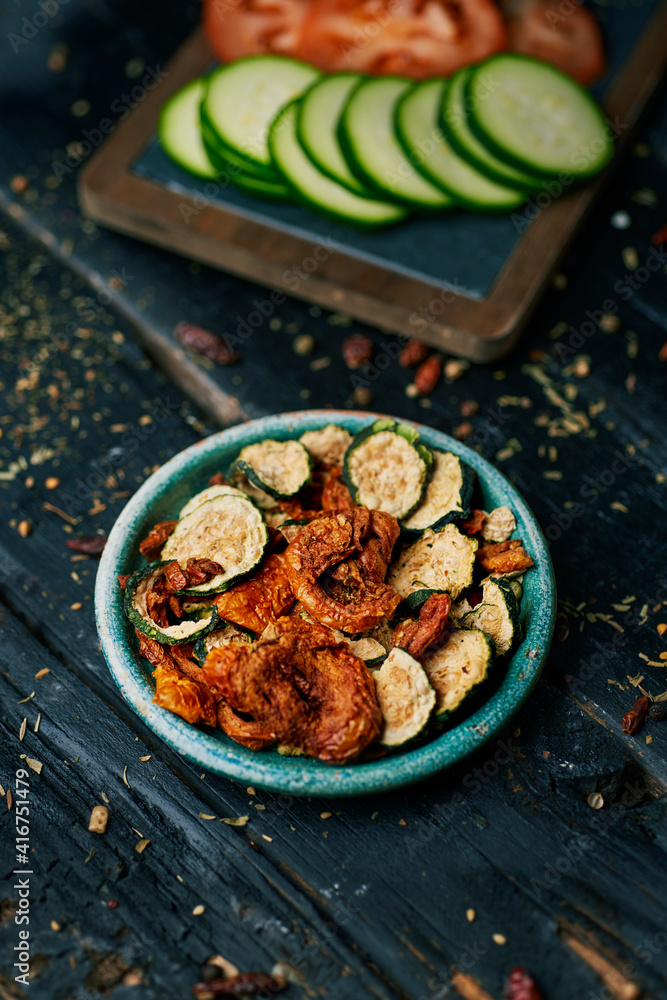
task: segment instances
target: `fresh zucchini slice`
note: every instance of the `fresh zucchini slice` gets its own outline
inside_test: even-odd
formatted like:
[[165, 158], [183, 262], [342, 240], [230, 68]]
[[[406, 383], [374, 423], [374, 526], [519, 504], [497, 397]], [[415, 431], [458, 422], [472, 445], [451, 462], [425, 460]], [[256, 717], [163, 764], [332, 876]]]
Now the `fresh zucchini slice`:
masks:
[[443, 721], [448, 716], [459, 708], [471, 693], [475, 687], [487, 679], [489, 668], [493, 660], [493, 642], [487, 634], [477, 629], [453, 629], [442, 644], [427, 652], [422, 662], [426, 674], [436, 693], [435, 713], [439, 721]]
[[410, 427], [389, 419], [380, 419], [356, 435], [346, 452], [342, 477], [356, 503], [370, 508], [387, 512], [399, 519], [406, 517], [420, 502], [432, 460], [432, 453], [419, 440], [419, 434]]
[[378, 701], [383, 717], [383, 725], [379, 740], [384, 746], [394, 747], [402, 745], [417, 737], [426, 727], [436, 702], [436, 694], [422, 665], [405, 650], [393, 648], [379, 669], [373, 673]]
[[257, 163], [253, 163], [241, 156], [229, 146], [223, 143], [208, 119], [205, 106], [202, 102], [200, 113], [202, 139], [208, 155], [221, 173], [229, 173], [230, 177], [239, 172], [256, 178], [279, 183], [280, 177], [272, 165], [264, 165]]
[[124, 607], [125, 613], [131, 624], [148, 637], [162, 644], [173, 645], [195, 641], [203, 637], [217, 627], [219, 617], [216, 606], [207, 607], [207, 614], [199, 618], [181, 620], [178, 624], [166, 627], [159, 626], [149, 617], [146, 600], [148, 592], [152, 585], [163, 572], [166, 562], [151, 563], [133, 574], [127, 582], [124, 595]]
[[404, 79], [386, 76], [363, 81], [351, 95], [342, 113], [339, 131], [341, 146], [352, 171], [366, 184], [379, 192], [412, 207], [430, 210], [451, 208], [454, 202], [451, 196], [416, 169], [397, 136], [394, 123], [396, 106], [412, 85]]
[[471, 128], [468, 120], [466, 88], [472, 72], [471, 68], [463, 68], [450, 79], [449, 86], [445, 88], [441, 109], [440, 122], [447, 138], [457, 153], [478, 170], [499, 183], [517, 188], [526, 192], [534, 189], [539, 186], [541, 178], [507, 164], [492, 153], [481, 141]]
[[462, 617], [459, 623], [464, 627], [478, 629], [488, 634], [493, 640], [497, 655], [502, 656], [509, 652], [515, 641], [519, 624], [519, 608], [513, 589], [508, 581], [501, 578], [491, 578], [482, 585], [482, 602]]
[[571, 176], [583, 178], [594, 175], [606, 165], [613, 155], [613, 141], [602, 111], [590, 94], [572, 79], [553, 66], [522, 55], [506, 53], [494, 56], [473, 70], [467, 85], [467, 95], [470, 100], [470, 124], [480, 138], [498, 157], [520, 169], [546, 176], [567, 172]]
[[462, 534], [454, 524], [448, 524], [439, 533], [427, 528], [418, 541], [402, 551], [390, 570], [388, 583], [406, 599], [413, 593], [426, 588], [448, 592], [453, 601], [472, 583], [476, 552], [478, 545], [477, 540]]
[[245, 493], [241, 490], [229, 485], [214, 485], [207, 488], [192, 497], [179, 513], [179, 519], [181, 520], [186, 517], [195, 510], [203, 503], [218, 496], [229, 495], [236, 495], [245, 498]]
[[270, 201], [290, 202], [294, 200], [291, 189], [281, 181], [275, 182], [256, 177], [248, 173], [230, 171], [230, 180], [232, 184], [256, 197], [263, 198]]
[[260, 511], [249, 499], [227, 494], [205, 501], [186, 517], [179, 521], [162, 550], [163, 560], [176, 560], [184, 566], [189, 558], [207, 558], [219, 563], [224, 570], [207, 582], [191, 588], [186, 593], [196, 594], [219, 592], [225, 590], [233, 583], [253, 570], [261, 562], [268, 540], [268, 531]]
[[219, 171], [209, 155], [203, 142], [200, 121], [200, 108], [206, 87], [204, 79], [196, 79], [174, 94], [163, 106], [159, 118], [157, 130], [159, 141], [166, 154], [180, 166], [196, 176], [207, 179], [216, 179]]
[[269, 127], [281, 108], [296, 97], [319, 77], [319, 72], [311, 66], [287, 57], [267, 55], [248, 57], [226, 65], [211, 74], [203, 101], [203, 112], [223, 147], [228, 147], [243, 161], [248, 161], [250, 167], [272, 167], [268, 143]]
[[230, 469], [231, 479], [238, 471], [242, 472], [253, 486], [276, 499], [285, 499], [297, 493], [310, 479], [312, 468], [312, 461], [306, 448], [300, 442], [292, 440], [284, 441], [266, 439], [261, 442], [246, 446], [240, 453]]
[[452, 453], [433, 451], [434, 460], [430, 477], [420, 504], [409, 517], [403, 520], [402, 527], [411, 532], [419, 532], [429, 528], [437, 529], [456, 519], [468, 517], [474, 478], [473, 470]]
[[337, 133], [339, 119], [349, 96], [363, 78], [357, 73], [337, 73], [315, 82], [302, 97], [299, 108], [297, 128], [300, 143], [315, 165], [334, 180], [358, 194], [368, 196], [369, 192], [350, 169], [341, 149]]
[[198, 662], [202, 665], [207, 655], [212, 649], [231, 644], [251, 644], [254, 640], [252, 635], [244, 629], [234, 625], [225, 625], [222, 629], [218, 628], [196, 642], [193, 651], [194, 655]]
[[414, 85], [400, 101], [396, 111], [396, 124], [397, 134], [414, 163], [433, 183], [438, 185], [460, 204], [473, 211], [488, 212], [510, 211], [521, 206], [526, 194], [492, 180], [473, 166], [456, 152], [438, 126], [438, 119], [446, 82], [441, 80], [434, 80]]
[[305, 432], [299, 439], [310, 454], [314, 463], [328, 465], [342, 465], [345, 454], [352, 440], [352, 436], [346, 429], [332, 423], [318, 430]]
[[270, 128], [269, 145], [274, 164], [298, 197], [305, 205], [333, 218], [361, 227], [371, 227], [392, 224], [404, 219], [408, 213], [404, 207], [376, 197], [358, 194], [331, 178], [316, 166], [301, 146], [297, 134], [298, 102], [292, 102], [282, 110]]

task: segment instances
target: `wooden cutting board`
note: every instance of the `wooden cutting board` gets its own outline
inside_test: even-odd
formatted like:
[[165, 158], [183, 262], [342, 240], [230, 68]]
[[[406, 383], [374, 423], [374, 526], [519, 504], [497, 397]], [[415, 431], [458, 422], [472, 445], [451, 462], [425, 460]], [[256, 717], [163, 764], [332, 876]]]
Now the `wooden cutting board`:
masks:
[[[573, 190], [553, 181], [518, 211], [508, 216], [483, 216], [460, 211], [438, 216], [415, 216], [393, 228], [367, 232], [327, 220], [300, 206], [261, 202], [228, 184], [197, 181], [169, 160], [161, 150], [154, 133], [160, 109], [169, 96], [213, 65], [213, 55], [201, 30], [197, 30], [175, 54], [162, 81], [109, 137], [79, 176], [79, 197], [83, 212], [103, 225], [255, 281], [274, 289], [351, 315], [388, 331], [418, 337], [449, 352], [480, 361], [494, 360], [509, 350], [602, 185], [611, 177], [615, 163], [591, 183]], [[607, 77], [592, 91], [604, 106], [620, 152], [664, 72], [667, 61], [667, 0], [600, 8], [609, 67]]]

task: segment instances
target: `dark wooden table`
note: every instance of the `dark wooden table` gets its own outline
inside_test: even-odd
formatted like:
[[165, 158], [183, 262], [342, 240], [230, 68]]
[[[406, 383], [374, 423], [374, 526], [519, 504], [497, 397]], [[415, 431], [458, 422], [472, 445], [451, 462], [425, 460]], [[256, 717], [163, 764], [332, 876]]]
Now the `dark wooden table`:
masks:
[[[355, 382], [341, 357], [342, 340], [359, 325], [287, 299], [245, 343], [240, 364], [223, 369], [180, 352], [171, 333], [181, 319], [227, 333], [267, 294], [254, 286], [98, 229], [78, 216], [75, 169], [64, 159], [108, 115], [115, 120], [137, 80], [162, 65], [197, 18], [197, 4], [81, 1], [35, 21], [36, 4], [7, 4], [2, 32], [0, 142], [0, 383], [0, 760], [2, 855], [0, 902], [0, 998], [183, 1000], [217, 954], [243, 971], [288, 968], [293, 997], [500, 1000], [506, 972], [519, 963], [534, 972], [545, 1000], [626, 1000], [667, 995], [667, 830], [665, 811], [667, 720], [649, 720], [633, 738], [622, 734], [620, 720], [643, 688], [657, 698], [667, 689], [666, 459], [667, 257], [657, 232], [667, 223], [667, 101], [659, 94], [620, 171], [575, 245], [516, 351], [495, 368], [463, 366], [423, 401], [405, 394], [411, 375], [394, 363]], [[557, 640], [535, 694], [499, 740], [461, 766], [417, 787], [379, 797], [341, 801], [278, 797], [201, 773], [147, 732], [119, 696], [100, 652], [92, 612], [96, 560], [71, 553], [67, 539], [109, 530], [127, 498], [155, 467], [223, 422], [326, 403], [370, 406], [460, 433], [496, 463], [527, 497], [550, 539], [561, 603]], [[30, 877], [30, 986], [15, 983], [17, 952], [20, 879]], [[16, 860], [16, 771], [26, 765], [29, 759], [30, 866]], [[87, 830], [91, 808], [107, 801], [111, 820], [102, 837]], [[294, 337], [312, 335], [312, 354], [295, 354]], [[393, 338], [370, 330], [379, 357]], [[220, 820], [248, 816], [241, 827]]]

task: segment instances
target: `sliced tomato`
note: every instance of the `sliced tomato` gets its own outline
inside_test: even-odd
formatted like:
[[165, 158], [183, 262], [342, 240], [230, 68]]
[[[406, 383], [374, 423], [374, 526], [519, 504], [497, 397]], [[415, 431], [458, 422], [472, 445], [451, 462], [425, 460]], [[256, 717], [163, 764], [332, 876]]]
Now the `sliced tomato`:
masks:
[[202, 18], [206, 33], [213, 50], [221, 61], [228, 62], [250, 55], [273, 53], [293, 56], [301, 40], [309, 0], [203, 0]]
[[506, 47], [507, 38], [504, 21], [493, 0], [203, 0], [203, 20], [206, 32], [215, 53], [224, 62], [254, 54], [277, 53], [300, 58], [327, 72], [347, 70], [379, 75], [394, 74], [416, 79], [449, 75], [462, 66], [476, 62]]
[[378, 75], [399, 75], [415, 79], [449, 75], [461, 67], [480, 60], [506, 47], [506, 29], [500, 12], [493, 0], [311, 0], [297, 56], [326, 71], [352, 71]]
[[598, 79], [605, 73], [605, 59], [600, 27], [592, 14], [577, 0], [570, 0], [566, 5], [560, 0], [510, 0], [505, 9], [508, 27], [510, 49], [552, 64], [586, 87]]

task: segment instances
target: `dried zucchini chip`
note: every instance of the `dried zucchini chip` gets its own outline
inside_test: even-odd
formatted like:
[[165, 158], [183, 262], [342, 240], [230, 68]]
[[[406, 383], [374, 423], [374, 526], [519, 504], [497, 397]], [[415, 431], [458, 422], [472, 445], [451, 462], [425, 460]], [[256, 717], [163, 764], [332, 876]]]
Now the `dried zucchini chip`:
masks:
[[213, 606], [208, 607], [203, 617], [184, 619], [173, 625], [160, 627], [150, 616], [147, 605], [147, 597], [153, 586], [164, 571], [165, 562], [150, 564], [133, 574], [127, 582], [124, 597], [124, 607], [125, 613], [131, 624], [145, 635], [164, 645], [176, 645], [197, 640], [211, 632], [218, 624], [218, 610]]
[[467, 628], [476, 628], [490, 635], [493, 640], [497, 655], [501, 656], [509, 652], [517, 635], [519, 624], [519, 607], [510, 582], [500, 578], [491, 578], [484, 583], [482, 590], [482, 602], [460, 619], [460, 624]]
[[418, 736], [426, 727], [436, 702], [436, 693], [431, 685], [424, 669], [419, 662], [403, 649], [394, 648], [379, 669], [373, 673], [378, 701], [383, 718], [383, 724], [379, 740], [383, 745], [393, 747], [402, 745]]
[[292, 440], [284, 441], [266, 439], [261, 442], [244, 447], [230, 469], [230, 478], [234, 479], [238, 472], [243, 473], [254, 487], [277, 499], [285, 499], [296, 494], [310, 479], [312, 468], [312, 461], [308, 451], [300, 442]]
[[401, 552], [391, 568], [387, 582], [405, 598], [416, 592], [424, 589], [446, 591], [454, 600], [472, 583], [475, 558], [478, 542], [462, 534], [454, 524], [449, 524], [439, 533], [427, 528], [419, 540]]
[[436, 693], [435, 713], [440, 721], [458, 709], [468, 697], [476, 686], [486, 680], [494, 652], [492, 640], [487, 634], [477, 629], [453, 629], [442, 644], [426, 654], [422, 662], [429, 680]]
[[229, 485], [215, 485], [209, 487], [192, 497], [179, 513], [179, 519], [181, 520], [189, 515], [203, 503], [222, 495], [236, 495], [244, 498], [246, 494], [241, 490]]
[[493, 510], [489, 513], [484, 512], [484, 520], [481, 531], [482, 536], [486, 542], [503, 542], [509, 540], [516, 527], [516, 519], [510, 508], [506, 506], [501, 506]]
[[419, 506], [402, 523], [402, 527], [411, 532], [420, 532], [428, 528], [437, 529], [456, 519], [468, 517], [474, 479], [474, 471], [452, 453], [433, 451], [434, 460], [432, 470]]
[[193, 654], [201, 666], [207, 655], [212, 649], [235, 643], [250, 644], [254, 641], [254, 637], [248, 631], [233, 625], [227, 625], [221, 629], [218, 628], [196, 642], [193, 649]]
[[350, 651], [364, 661], [369, 668], [372, 668], [378, 664], [386, 657], [386, 650], [377, 640], [370, 636], [363, 636], [357, 639], [351, 639], [345, 636], [341, 635], [348, 643]]
[[301, 435], [299, 440], [309, 452], [314, 463], [331, 466], [337, 466], [342, 465], [345, 454], [352, 440], [352, 435], [346, 430], [338, 425], [331, 423], [318, 430], [308, 431]]
[[419, 434], [408, 426], [389, 419], [380, 419], [355, 436], [345, 455], [342, 477], [356, 503], [371, 509], [384, 511], [399, 519], [406, 517], [421, 501], [432, 460], [432, 452], [419, 442]]
[[249, 499], [227, 494], [206, 501], [179, 522], [163, 547], [163, 559], [176, 560], [184, 566], [189, 558], [208, 558], [223, 566], [223, 572], [214, 576], [207, 582], [188, 589], [187, 593], [194, 594], [221, 592], [255, 568], [261, 560], [268, 541], [268, 530], [260, 512]]

